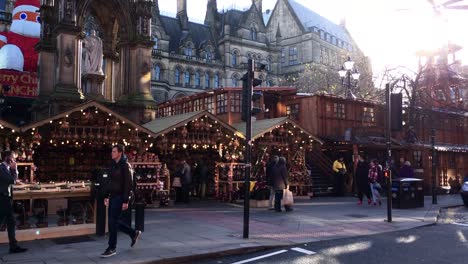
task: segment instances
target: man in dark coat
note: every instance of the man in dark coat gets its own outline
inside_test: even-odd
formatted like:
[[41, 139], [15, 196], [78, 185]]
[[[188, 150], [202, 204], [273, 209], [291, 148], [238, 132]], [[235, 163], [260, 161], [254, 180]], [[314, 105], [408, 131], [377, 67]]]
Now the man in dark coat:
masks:
[[21, 253], [26, 251], [26, 248], [22, 248], [17, 245], [17, 241], [15, 235], [15, 218], [13, 212], [13, 197], [12, 186], [17, 180], [18, 173], [17, 172], [17, 165], [15, 160], [16, 156], [16, 152], [6, 151], [3, 155], [3, 161], [0, 165], [0, 225], [6, 222], [9, 242], [9, 253]]
[[186, 159], [182, 159], [181, 166], [182, 166], [181, 171], [181, 185], [182, 183], [181, 191], [182, 201], [185, 203], [189, 203], [190, 191], [190, 190], [192, 183], [192, 176], [191, 169], [190, 165], [186, 162]]
[[131, 239], [131, 247], [133, 247], [137, 242], [141, 234], [141, 231], [133, 229], [124, 222], [121, 218], [122, 211], [126, 211], [128, 209], [133, 183], [131, 166], [128, 162], [127, 158], [124, 154], [124, 145], [115, 145], [112, 149], [112, 156], [113, 162], [110, 171], [110, 182], [107, 188], [107, 198], [104, 199], [104, 203], [108, 208], [108, 218], [109, 236], [108, 247], [102, 255], [100, 256], [104, 258], [110, 257], [116, 254], [117, 233], [118, 229], [128, 235]]
[[369, 169], [369, 165], [364, 159], [362, 156], [359, 156], [359, 159], [356, 170], [356, 183], [358, 194], [359, 201], [358, 204], [362, 206], [363, 196], [365, 194], [368, 199], [368, 204], [372, 204], [372, 199], [370, 185], [368, 178]]
[[275, 190], [273, 184], [273, 173], [279, 160], [279, 156], [275, 155], [271, 157], [266, 166], [266, 172], [265, 170], [266, 176], [266, 185], [269, 186], [270, 190], [269, 204], [269, 208], [270, 210], [274, 210], [273, 199], [274, 201], [275, 194]]

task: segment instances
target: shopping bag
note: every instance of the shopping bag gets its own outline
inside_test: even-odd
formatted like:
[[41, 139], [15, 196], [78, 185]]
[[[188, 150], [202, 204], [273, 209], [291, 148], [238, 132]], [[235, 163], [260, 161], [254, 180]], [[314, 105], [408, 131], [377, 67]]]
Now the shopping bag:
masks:
[[180, 187], [182, 186], [180, 177], [174, 177], [172, 187]]
[[283, 204], [286, 206], [292, 206], [294, 203], [293, 195], [291, 191], [289, 189], [285, 189], [283, 192]]

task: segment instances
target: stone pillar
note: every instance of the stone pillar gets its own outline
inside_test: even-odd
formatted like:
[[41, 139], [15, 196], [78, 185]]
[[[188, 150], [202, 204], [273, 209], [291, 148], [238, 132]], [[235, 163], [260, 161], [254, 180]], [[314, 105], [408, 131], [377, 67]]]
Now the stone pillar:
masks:
[[52, 96], [54, 98], [62, 98], [75, 101], [84, 99], [81, 89], [81, 48], [82, 50], [81, 40], [79, 36], [81, 31], [77, 28], [71, 29], [60, 31], [57, 38], [57, 56], [58, 54], [57, 63], [57, 70], [55, 90]]

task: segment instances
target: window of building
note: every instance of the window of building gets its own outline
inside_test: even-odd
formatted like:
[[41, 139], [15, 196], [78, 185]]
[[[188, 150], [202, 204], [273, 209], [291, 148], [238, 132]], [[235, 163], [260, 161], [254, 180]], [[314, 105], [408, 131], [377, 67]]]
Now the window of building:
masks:
[[242, 102], [241, 97], [241, 93], [239, 93], [235, 92], [237, 93], [232, 93], [230, 98], [231, 102], [231, 112], [240, 113], [241, 111]]
[[219, 114], [227, 113], [227, 94], [225, 93], [221, 93], [223, 94], [219, 94], [216, 96], [217, 102], [217, 108], [216, 113]]
[[414, 151], [413, 154], [413, 160], [414, 158], [413, 163], [414, 163], [413, 166], [417, 168], [422, 168], [423, 166], [422, 151]]
[[238, 87], [238, 77], [234, 75], [233, 77], [232, 75], [232, 87]]
[[325, 37], [325, 32], [323, 30], [319, 30], [319, 34], [321, 39], [324, 39]]
[[271, 70], [271, 64], [272, 58], [270, 57], [269, 56], [266, 60], [266, 68], [267, 72], [270, 72]]
[[267, 80], [266, 85], [268, 87], [272, 87], [273, 85], [272, 80]]
[[232, 52], [232, 62], [231, 60], [232, 66], [237, 66], [238, 62], [238, 56], [239, 56], [237, 51], [233, 51], [235, 52]]
[[160, 80], [161, 69], [159, 65], [158, 64], [154, 64], [153, 67], [153, 78], [151, 79], [158, 81]]
[[183, 113], [187, 113], [192, 111], [191, 110], [192, 102], [190, 101], [186, 102], [184, 102], [183, 105], [183, 110], [182, 108]]
[[345, 109], [345, 104], [339, 103], [334, 103], [334, 116], [335, 118], [344, 119], [346, 118]]
[[153, 49], [155, 49], [155, 50], [159, 48], [159, 40], [157, 36], [154, 36], [153, 38], [154, 46], [153, 44]]
[[185, 46], [185, 50], [184, 53], [186, 56], [190, 56], [191, 58], [193, 50], [191, 46], [187, 46], [186, 48]]
[[174, 110], [174, 115], [177, 115], [182, 114], [182, 106], [181, 104], [177, 104], [174, 106], [175, 112]]
[[213, 56], [211, 48], [207, 48], [205, 53], [205, 57], [206, 61], [211, 62], [213, 58]]
[[293, 46], [295, 47], [290, 47], [289, 50], [289, 65], [295, 65], [299, 62], [297, 62], [298, 56], [297, 47]]
[[286, 108], [286, 112], [288, 117], [292, 119], [297, 120], [299, 117], [299, 104], [293, 104], [291, 105], [287, 105]]
[[201, 79], [200, 74], [199, 72], [195, 72], [195, 86], [197, 87], [201, 87]]
[[190, 73], [187, 69], [184, 74], [184, 78], [185, 82], [184, 81], [185, 86], [189, 86], [190, 84], [190, 80], [191, 82], [190, 77]]
[[375, 121], [375, 117], [374, 108], [370, 107], [364, 107], [363, 110], [363, 118], [362, 116], [363, 122], [374, 123]]
[[215, 74], [214, 79], [214, 88], [219, 88], [220, 86], [220, 81], [219, 74]]
[[213, 96], [209, 96], [211, 97], [206, 97], [205, 100], [205, 110], [206, 110], [213, 114], [214, 113], [213, 100]]
[[281, 51], [281, 64], [283, 67], [286, 63], [286, 59], [285, 48], [282, 48]]
[[211, 80], [210, 82], [210, 77], [209, 73], [205, 73], [205, 89], [206, 89], [210, 88], [210, 84]]
[[180, 84], [180, 72], [178, 68], [176, 68], [174, 74], [174, 80], [175, 84]]
[[253, 26], [251, 29], [251, 40], [252, 40], [256, 41], [257, 39], [257, 32], [255, 28]]
[[202, 101], [204, 99], [196, 99], [198, 100], [194, 100], [193, 105], [193, 110], [195, 111], [199, 111], [203, 110], [203, 106]]

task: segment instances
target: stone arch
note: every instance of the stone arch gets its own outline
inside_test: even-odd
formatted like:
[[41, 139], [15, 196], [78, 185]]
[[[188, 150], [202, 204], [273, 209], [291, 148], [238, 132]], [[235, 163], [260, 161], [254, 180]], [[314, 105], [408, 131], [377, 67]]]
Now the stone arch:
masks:
[[[121, 41], [126, 41], [133, 40], [136, 34], [134, 20], [132, 17], [132, 12], [127, 12], [132, 9], [129, 1], [121, 0], [85, 0], [83, 1], [78, 1], [77, 6], [77, 11], [78, 25], [82, 27], [84, 23], [86, 12], [91, 11], [96, 12], [96, 18], [106, 34], [116, 34], [115, 29], [117, 22], [118, 26], [118, 34]], [[113, 37], [114, 39], [115, 36], [106, 35], [105, 38]]]
[[185, 97], [188, 95], [183, 92], [179, 92], [175, 94], [172, 99], [175, 99]]

